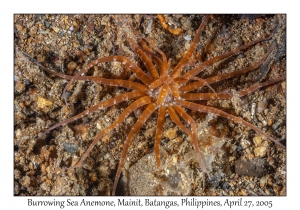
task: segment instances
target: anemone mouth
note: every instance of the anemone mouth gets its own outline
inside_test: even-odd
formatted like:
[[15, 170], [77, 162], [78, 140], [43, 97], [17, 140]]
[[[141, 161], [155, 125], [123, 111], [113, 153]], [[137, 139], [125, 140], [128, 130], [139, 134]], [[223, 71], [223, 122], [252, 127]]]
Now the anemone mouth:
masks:
[[156, 101], [158, 97], [159, 93], [159, 88], [157, 88], [152, 90], [150, 89], [147, 93], [150, 97], [154, 99], [154, 101]]
[[[170, 103], [171, 105], [179, 98], [174, 95], [174, 91], [175, 91], [179, 92], [178, 87], [178, 86], [171, 85], [175, 83], [173, 79], [168, 75], [167, 75], [164, 82], [162, 82], [159, 86], [154, 88], [155, 89], [150, 89], [146, 92], [152, 99], [152, 101], [156, 103], [158, 108], [162, 106], [168, 106]], [[163, 100], [158, 99], [161, 97], [162, 94], [163, 96]], [[175, 88], [176, 90], [173, 89]]]

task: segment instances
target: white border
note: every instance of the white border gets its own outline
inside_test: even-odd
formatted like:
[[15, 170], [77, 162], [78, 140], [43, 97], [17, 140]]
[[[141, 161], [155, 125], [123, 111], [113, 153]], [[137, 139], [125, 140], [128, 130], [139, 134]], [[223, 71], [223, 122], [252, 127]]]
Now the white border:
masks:
[[[299, 94], [300, 87], [295, 84], [299, 83], [300, 69], [296, 62], [299, 60], [299, 17], [295, 1], [259, 0], [244, 1], [240, 0], [220, 0], [206, 1], [200, 0], [178, 1], [164, 1], [153, 0], [149, 1], [125, 0], [103, 1], [99, 0], [95, 1], [80, 1], [46, 0], [42, 1], [24, 0], [12, 0], [1, 2], [0, 11], [0, 40], [1, 44], [0, 93], [1, 101], [0, 105], [1, 115], [0, 125], [1, 137], [0, 166], [1, 176], [0, 204], [1, 208], [6, 209], [14, 207], [20, 207], [24, 209], [34, 208], [26, 206], [28, 197], [13, 197], [13, 158], [12, 154], [13, 146], [13, 92], [13, 14], [16, 13], [148, 13], [190, 13], [188, 14], [198, 13], [287, 13], [287, 65], [288, 69], [287, 76], [287, 101], [288, 105], [287, 128], [287, 158], [288, 160], [287, 197], [246, 197], [242, 199], [251, 200], [273, 200], [273, 205], [272, 209], [282, 209], [288, 207], [295, 207], [291, 209], [297, 209], [300, 203], [299, 196], [299, 184], [298, 177], [300, 173], [299, 168], [299, 143], [297, 127], [299, 131]], [[69, 197], [31, 197], [32, 199], [47, 200], [67, 200]], [[205, 197], [204, 200], [221, 200], [224, 202], [227, 198], [233, 200], [238, 199], [238, 197], [231, 198], [229, 197]], [[90, 200], [106, 199], [102, 197], [86, 197]], [[180, 200], [182, 197], [168, 197], [167, 200]], [[84, 197], [73, 197], [74, 200], [80, 200]], [[103, 207], [90, 207], [90, 209], [101, 208], [107, 209]], [[118, 198], [106, 198], [110, 200], [115, 200]], [[143, 201], [146, 197], [140, 197]], [[136, 207], [132, 209], [140, 209], [140, 207]]]

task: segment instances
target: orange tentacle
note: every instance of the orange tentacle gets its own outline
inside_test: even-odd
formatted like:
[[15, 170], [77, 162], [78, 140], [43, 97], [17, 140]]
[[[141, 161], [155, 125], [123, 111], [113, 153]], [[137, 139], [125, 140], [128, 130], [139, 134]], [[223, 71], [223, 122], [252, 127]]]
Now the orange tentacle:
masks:
[[65, 93], [65, 92], [71, 83], [79, 77], [86, 72], [92, 67], [98, 64], [98, 63], [107, 62], [120, 62], [124, 64], [126, 66], [134, 73], [135, 73], [138, 78], [145, 84], [149, 84], [153, 82], [152, 78], [151, 78], [146, 74], [135, 64], [126, 57], [124, 56], [107, 56], [109, 57], [100, 58], [93, 61], [80, 70], [68, 83], [65, 87], [63, 91], [63, 97], [67, 105], [67, 103]]
[[69, 168], [69, 170], [73, 170], [74, 168], [81, 167], [81, 166], [83, 162], [100, 139], [103, 136], [121, 124], [124, 120], [131, 112], [140, 107], [147, 104], [151, 103], [151, 99], [147, 96], [145, 96], [137, 100], [128, 106], [118, 118], [108, 127], [104, 129], [99, 133], [97, 134], [92, 143], [86, 151], [78, 162], [73, 166]]
[[[232, 93], [181, 93], [180, 96], [181, 97], [184, 99], [189, 100], [206, 100], [225, 99], [230, 99], [234, 96], [233, 95]], [[247, 95], [262, 87], [263, 87], [274, 84], [285, 79], [285, 77], [281, 77], [279, 78], [261, 83], [254, 84], [254, 85], [244, 90], [237, 92], [236, 94], [240, 97]]]
[[[158, 66], [160, 70], [163, 68], [163, 63], [161, 59], [156, 55], [155, 54], [147, 45], [143, 40], [139, 34], [131, 24], [130, 26], [132, 31], [136, 37], [139, 44], [149, 56], [149, 57], [153, 59], [154, 63]], [[152, 48], [151, 42], [150, 45]]]
[[135, 135], [140, 129], [144, 124], [145, 122], [156, 109], [156, 104], [154, 103], [150, 103], [141, 115], [135, 124], [130, 131], [124, 144], [122, 152], [121, 157], [119, 164], [114, 182], [113, 188], [112, 195], [115, 195], [115, 193], [117, 185], [125, 160], [126, 156], [129, 146]]
[[[98, 82], [96, 83], [112, 86], [124, 87], [126, 88], [133, 89], [144, 92], [148, 91], [149, 89], [146, 85], [139, 83], [134, 82], [127, 80], [113, 79], [109, 79], [92, 76], [80, 76], [75, 79], [72, 80], [85, 81], [89, 81]], [[55, 72], [56, 71], [49, 70], [47, 69], [46, 71], [56, 76], [69, 80], [70, 80], [75, 77], [73, 76], [67, 75]]]
[[165, 19], [163, 15], [158, 14], [157, 16], [164, 29], [165, 29], [172, 33], [172, 34], [179, 35], [184, 32], [183, 31], [181, 28], [177, 28], [175, 29], [169, 28], [168, 24], [165, 22]]
[[167, 58], [164, 52], [159, 49], [149, 40], [145, 38], [144, 38], [154, 50], [158, 52], [162, 57], [163, 58], [162, 63], [159, 64], [160, 68], [160, 77], [166, 76], [168, 71], [168, 67], [169, 69]]
[[137, 91], [135, 92], [131, 92], [119, 95], [113, 98], [103, 102], [101, 102], [98, 104], [80, 113], [75, 116], [60, 122], [49, 128], [45, 131], [47, 133], [52, 130], [60, 126], [71, 122], [81, 118], [89, 114], [90, 113], [97, 111], [100, 109], [103, 109], [130, 99], [136, 98], [139, 97], [144, 96], [147, 94], [142, 92]]
[[190, 136], [192, 136], [192, 135], [191, 131], [186, 128], [180, 120], [175, 111], [173, 107], [172, 106], [168, 106], [168, 112], [171, 118], [179, 128]]
[[[171, 118], [180, 129], [185, 132], [189, 135], [192, 143], [196, 152], [197, 157], [201, 168], [203, 173], [205, 173], [209, 175], [207, 170], [204, 164], [200, 154], [200, 150], [198, 145], [197, 136], [197, 132], [196, 127], [197, 129], [196, 123], [183, 109], [176, 105], [174, 105], [174, 109], [170, 106], [168, 107], [168, 111]], [[191, 125], [192, 131], [188, 130], [183, 124], [177, 116], [176, 111], [183, 119]], [[203, 175], [203, 187], [205, 187], [205, 179]]]
[[[200, 166], [202, 170], [202, 172], [207, 174], [210, 179], [210, 176], [205, 166], [201, 156], [199, 147], [197, 139], [197, 125], [194, 119], [189, 115], [180, 107], [178, 105], [174, 105], [174, 108], [179, 115], [187, 122], [191, 125], [191, 128], [192, 132], [190, 137], [196, 153], [199, 163]], [[203, 188], [205, 188], [205, 177], [203, 173]]]
[[159, 77], [158, 73], [155, 67], [150, 58], [146, 55], [141, 48], [136, 45], [135, 44], [133, 40], [126, 34], [125, 33], [126, 38], [128, 41], [132, 49], [137, 53], [139, 57], [142, 61], [146, 67], [150, 74], [153, 79], [158, 79]]
[[159, 95], [158, 94], [157, 102], [156, 102], [158, 106], [164, 105], [165, 100], [168, 95], [170, 91], [170, 89], [167, 83], [165, 83], [161, 88]]
[[159, 169], [160, 166], [160, 144], [162, 136], [163, 126], [165, 121], [166, 111], [166, 107], [164, 106], [162, 106], [159, 110], [158, 114], [157, 125], [156, 133], [155, 138], [154, 150], [155, 152], [156, 164]]
[[178, 84], [172, 80], [170, 84], [170, 89], [172, 90], [172, 94], [175, 99], [179, 99], [180, 95], [180, 94], [178, 90]]
[[204, 19], [199, 27], [192, 43], [190, 47], [186, 52], [182, 59], [179, 62], [170, 75], [173, 78], [175, 78], [179, 76], [182, 70], [182, 68], [181, 67], [188, 62], [195, 50], [198, 43], [200, 39], [201, 34], [203, 30], [203, 29], [207, 23], [209, 19], [209, 15], [206, 15], [204, 18]]
[[189, 100], [207, 100], [224, 99], [228, 99], [232, 98], [233, 94], [231, 93], [181, 93], [180, 96], [181, 97], [184, 99]]
[[232, 72], [225, 74], [223, 74], [208, 78], [203, 81], [194, 82], [184, 86], [180, 87], [180, 91], [187, 92], [200, 88], [206, 85], [205, 82], [208, 84], [210, 84], [215, 83], [220, 81], [238, 76], [246, 73], [256, 69], [258, 67], [263, 64], [263, 63], [274, 49], [274, 47], [271, 47], [265, 55], [257, 62], [252, 65], [240, 70]]
[[228, 57], [241, 51], [257, 43], [271, 39], [271, 35], [270, 37], [258, 39], [254, 41], [249, 42], [246, 44], [242, 46], [238, 47], [231, 51], [216, 57], [212, 58], [211, 59], [204, 62], [197, 67], [191, 70], [180, 78], [184, 80], [177, 81], [181, 84], [183, 84], [199, 73], [204, 70], [209, 66]]
[[159, 78], [158, 72], [157, 71], [154, 65], [147, 55], [139, 48], [137, 48], [136, 51], [142, 61], [146, 67], [153, 79], [155, 79], [155, 80]]
[[193, 110], [206, 113], [212, 113], [214, 114], [225, 118], [241, 124], [246, 126], [254, 130], [258, 133], [264, 136], [268, 139], [280, 146], [283, 147], [285, 146], [281, 144], [281, 143], [272, 137], [268, 135], [262, 131], [252, 124], [240, 118], [233, 115], [227, 113], [218, 109], [213, 107], [205, 106], [187, 101], [179, 100], [175, 102], [175, 103], [182, 106], [183, 107]]
[[282, 81], [286, 79], [285, 77], [286, 76], [282, 77], [272, 80], [261, 83], [259, 83], [255, 84], [249, 88], [245, 89], [246, 90], [240, 91], [238, 93], [239, 97], [241, 97], [249, 94], [262, 87], [263, 87], [277, 83], [277, 82]]

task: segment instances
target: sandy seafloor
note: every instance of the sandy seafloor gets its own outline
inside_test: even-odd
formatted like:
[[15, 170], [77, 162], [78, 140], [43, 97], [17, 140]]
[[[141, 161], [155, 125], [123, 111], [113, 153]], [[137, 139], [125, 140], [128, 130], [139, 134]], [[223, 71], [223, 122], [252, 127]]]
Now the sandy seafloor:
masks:
[[[112, 87], [91, 82], [74, 82], [67, 92], [70, 109], [66, 105], [61, 96], [67, 81], [45, 72], [21, 54], [19, 50], [25, 52], [48, 68], [64, 74], [73, 75], [82, 67], [94, 59], [112, 55], [124, 55], [145, 69], [142, 63], [127, 42], [124, 33], [131, 34], [127, 22], [137, 26], [140, 35], [153, 41], [157, 47], [165, 52], [168, 58], [172, 58], [171, 68], [177, 64], [190, 45], [197, 29], [201, 23], [203, 15], [165, 15], [166, 23], [172, 28], [182, 28], [182, 35], [175, 35], [163, 28], [155, 15], [28, 15], [15, 14], [14, 19], [14, 157], [14, 195], [110, 195], [124, 141], [131, 128], [142, 110], [135, 111], [116, 129], [103, 137], [92, 151], [81, 168], [72, 173], [66, 170], [80, 158], [88, 147], [97, 133], [112, 123], [132, 101], [128, 101], [91, 114], [76, 121], [55, 129], [47, 135], [43, 134], [45, 129], [63, 120], [73, 116], [98, 103], [128, 91], [124, 88]], [[243, 196], [264, 195], [286, 195], [286, 151], [247, 127], [220, 117], [189, 111], [188, 113], [196, 120], [198, 127], [198, 139], [206, 166], [209, 170], [211, 179], [205, 176], [206, 184], [204, 190], [202, 184], [203, 176], [187, 134], [181, 131], [169, 117], [166, 118], [161, 146], [163, 165], [160, 169], [156, 167], [153, 150], [157, 113], [150, 117], [131, 143], [116, 194], [121, 195], [158, 195], [158, 183], [163, 187], [163, 195], [204, 195], [208, 196], [221, 195]], [[256, 83], [278, 78], [286, 74], [285, 38], [286, 15], [214, 15], [205, 28], [190, 63], [198, 64], [208, 59], [259, 38], [273, 35], [272, 40], [259, 43], [236, 55], [215, 64], [199, 75], [204, 78], [241, 69], [258, 61], [269, 49], [270, 45], [274, 45], [275, 49], [263, 65], [253, 72], [231, 79], [211, 85], [216, 92], [230, 92], [245, 89]], [[242, 98], [235, 97], [231, 100], [215, 100], [201, 103], [218, 108], [252, 123], [268, 134], [286, 144], [286, 81], [282, 81], [274, 85], [262, 88]], [[106, 78], [129, 79], [133, 74], [119, 62], [101, 64], [88, 71], [87, 75]], [[198, 91], [211, 92], [208, 87]], [[193, 67], [186, 67], [186, 72]]]

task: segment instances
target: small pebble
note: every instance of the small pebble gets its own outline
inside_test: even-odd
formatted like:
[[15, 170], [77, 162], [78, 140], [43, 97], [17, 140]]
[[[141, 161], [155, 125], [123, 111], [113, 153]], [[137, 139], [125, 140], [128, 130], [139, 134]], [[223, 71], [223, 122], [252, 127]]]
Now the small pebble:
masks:
[[72, 143], [67, 142], [63, 144], [63, 146], [67, 152], [68, 152], [72, 155], [76, 153], [78, 149], [78, 146]]
[[21, 31], [22, 30], [22, 26], [18, 24], [15, 25], [17, 26], [15, 26], [18, 31]]
[[249, 194], [247, 192], [246, 189], [243, 189], [240, 191], [240, 195], [245, 196]]
[[285, 94], [286, 92], [286, 82], [285, 81], [281, 83], [281, 86]]
[[104, 165], [101, 165], [99, 168], [100, 175], [101, 177], [105, 177], [109, 176], [110, 172], [110, 168], [109, 170], [108, 166]]
[[32, 86], [29, 87], [28, 93], [31, 95], [35, 95], [37, 92], [37, 88], [36, 87], [32, 85]]
[[262, 177], [266, 172], [266, 164], [267, 164], [265, 160], [261, 158], [259, 158], [247, 159], [243, 157], [235, 161], [235, 173], [239, 175], [245, 175], [249, 176]]
[[49, 107], [53, 104], [52, 102], [44, 98], [40, 97], [38, 99], [38, 105], [37, 107], [41, 109], [46, 112], [50, 111], [49, 110]]
[[225, 173], [230, 176], [233, 172], [232, 171], [230, 166], [228, 165], [227, 165], [224, 170]]
[[266, 185], [267, 181], [267, 178], [265, 176], [261, 178], [260, 181], [260, 187], [262, 188]]
[[74, 69], [78, 66], [77, 65], [74, 61], [70, 61], [72, 62], [69, 62], [67, 66], [68, 70], [72, 70], [70, 71], [76, 70]]
[[266, 107], [267, 109], [268, 104], [267, 100], [264, 98], [258, 102], [257, 111], [259, 113], [261, 113]]
[[19, 129], [18, 128], [15, 132], [16, 137], [18, 140], [21, 136], [21, 130]]
[[230, 156], [229, 158], [229, 162], [234, 161], [236, 158], [236, 156]]
[[48, 21], [45, 21], [45, 27], [48, 28], [50, 27], [50, 25]]
[[246, 139], [242, 139], [240, 143], [241, 147], [244, 149], [245, 149], [251, 145], [251, 142]]
[[260, 146], [260, 145], [262, 141], [262, 137], [261, 136], [257, 136], [253, 138], [253, 141], [256, 146]]
[[97, 176], [95, 172], [93, 172], [89, 174], [90, 176], [90, 178], [92, 182], [96, 182], [97, 180]]
[[270, 119], [268, 119], [268, 126], [271, 126], [273, 123], [274, 122]]
[[170, 129], [168, 129], [164, 134], [165, 137], [169, 139], [174, 139], [177, 135], [176, 131], [178, 131], [176, 129], [172, 128]]
[[37, 57], [37, 61], [41, 63], [42, 63], [46, 60], [46, 56], [43, 54], [38, 54]]
[[275, 184], [273, 185], [273, 189], [276, 194], [276, 195], [280, 194], [280, 190], [281, 191], [283, 187], [279, 185]]
[[153, 20], [152, 22], [152, 19], [149, 19], [148, 22], [147, 29], [146, 27], [145, 33], [148, 34], [151, 32], [152, 24]]
[[29, 187], [30, 183], [30, 177], [29, 176], [25, 176], [25, 178], [24, 176], [21, 184], [26, 187]]
[[188, 41], [191, 40], [192, 40], [191, 35], [187, 35], [183, 37], [185, 38], [184, 39]]
[[286, 187], [284, 186], [280, 192], [279, 195], [282, 196], [286, 196]]
[[254, 150], [254, 153], [256, 157], [264, 157], [266, 154], [266, 147], [262, 146], [258, 146], [260, 147], [256, 147]]
[[272, 125], [272, 127], [274, 130], [278, 130], [276, 129], [281, 125], [282, 121], [283, 120], [278, 120], [277, 122]]
[[60, 29], [56, 27], [52, 27], [52, 28], [57, 34], [60, 30]]
[[252, 103], [251, 108], [251, 117], [252, 115], [252, 118], [255, 113], [256, 103]]

